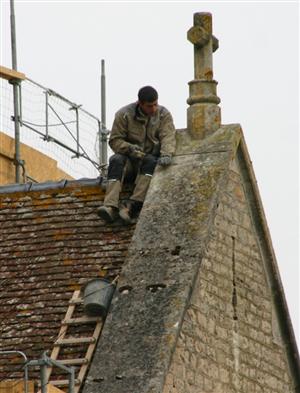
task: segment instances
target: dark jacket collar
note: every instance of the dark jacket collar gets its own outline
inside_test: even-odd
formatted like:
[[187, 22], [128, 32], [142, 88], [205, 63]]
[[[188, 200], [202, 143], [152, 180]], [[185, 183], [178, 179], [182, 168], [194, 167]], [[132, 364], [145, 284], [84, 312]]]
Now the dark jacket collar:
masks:
[[143, 113], [138, 103], [136, 103], [135, 112], [135, 120], [139, 121], [143, 123], [147, 123], [149, 121], [149, 117]]

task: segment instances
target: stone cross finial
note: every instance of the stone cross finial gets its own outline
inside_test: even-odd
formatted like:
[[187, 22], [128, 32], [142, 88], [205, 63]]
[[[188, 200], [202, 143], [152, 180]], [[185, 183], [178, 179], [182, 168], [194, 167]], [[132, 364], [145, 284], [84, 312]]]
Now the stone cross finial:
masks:
[[195, 13], [194, 16], [194, 26], [188, 31], [187, 36], [188, 40], [194, 45], [194, 69], [195, 71], [194, 75], [195, 79], [200, 79], [213, 80], [212, 53], [218, 49], [218, 42], [217, 38], [212, 35], [212, 19], [211, 14], [207, 13]]
[[209, 13], [194, 13], [194, 26], [188, 31], [187, 36], [188, 40], [194, 45], [194, 80], [189, 82], [190, 90], [190, 95], [187, 102], [190, 106], [188, 109], [188, 128], [193, 136], [201, 139], [213, 132], [220, 127], [221, 121], [220, 109], [217, 105], [221, 101], [216, 93], [216, 87], [217, 83], [213, 78], [212, 53], [218, 49], [218, 40], [212, 35], [212, 15]]

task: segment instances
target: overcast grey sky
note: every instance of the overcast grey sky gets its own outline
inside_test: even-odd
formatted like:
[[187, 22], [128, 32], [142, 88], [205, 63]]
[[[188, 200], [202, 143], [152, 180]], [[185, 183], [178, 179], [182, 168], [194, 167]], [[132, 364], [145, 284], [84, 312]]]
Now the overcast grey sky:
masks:
[[[15, 1], [17, 32], [18, 69], [31, 79], [55, 90], [100, 117], [100, 59], [106, 60], [107, 96], [107, 127], [111, 126], [114, 114], [119, 107], [136, 100], [137, 89], [146, 84], [154, 85], [159, 91], [159, 101], [171, 111], [177, 128], [185, 128], [188, 91], [188, 81], [193, 80], [193, 48], [186, 38], [186, 32], [192, 25], [194, 12], [212, 12], [214, 33], [219, 38], [219, 49], [214, 55], [214, 77], [219, 82], [218, 91], [221, 102], [223, 124], [238, 123], [242, 126], [258, 182], [296, 335], [299, 343], [299, 229], [298, 225], [299, 201], [299, 141], [299, 9], [298, 2], [239, 2], [211, 1], [157, 2], [41, 1]], [[1, 65], [11, 67], [9, 24], [9, 1], [1, 0]]]

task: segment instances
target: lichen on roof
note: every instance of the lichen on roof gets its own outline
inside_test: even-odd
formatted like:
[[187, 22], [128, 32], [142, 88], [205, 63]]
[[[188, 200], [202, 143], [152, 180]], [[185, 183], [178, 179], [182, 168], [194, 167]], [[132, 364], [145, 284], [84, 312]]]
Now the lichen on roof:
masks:
[[[79, 288], [89, 279], [101, 276], [111, 280], [120, 273], [135, 226], [124, 226], [120, 221], [113, 225], [108, 226], [97, 216], [96, 209], [103, 203], [104, 192], [99, 185], [99, 179], [31, 185], [30, 191], [27, 185], [3, 187], [0, 192], [0, 268], [1, 284], [0, 303], [1, 323], [0, 327], [1, 335], [0, 346], [3, 351], [16, 349], [25, 352], [29, 359], [38, 359], [44, 350], [51, 350], [56, 339], [70, 299], [74, 290]], [[21, 359], [16, 359], [6, 362], [7, 358], [0, 357], [0, 379], [19, 378], [24, 374], [19, 369]], [[80, 357], [80, 353], [74, 351], [73, 356]]]

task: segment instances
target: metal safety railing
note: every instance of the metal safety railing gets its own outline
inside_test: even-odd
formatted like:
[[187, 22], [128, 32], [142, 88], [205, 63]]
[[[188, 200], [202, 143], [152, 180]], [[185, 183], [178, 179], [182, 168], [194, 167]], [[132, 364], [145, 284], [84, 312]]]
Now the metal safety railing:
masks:
[[[73, 154], [72, 158], [83, 158], [88, 161], [99, 171], [102, 165], [106, 164], [104, 157], [102, 155], [104, 148], [102, 145], [106, 140], [108, 132], [102, 122], [96, 117], [84, 109], [79, 105], [67, 99], [52, 89], [48, 89], [37, 83], [27, 78], [26, 81], [41, 89], [45, 97], [45, 113], [44, 124], [36, 124], [28, 121], [21, 110], [20, 117], [20, 124], [37, 133], [42, 137], [44, 141], [55, 143]], [[92, 144], [88, 145], [87, 140], [87, 135], [88, 131], [86, 128], [87, 123], [90, 128], [90, 134], [94, 131], [94, 135], [92, 135], [93, 147], [94, 151], [91, 151]], [[73, 111], [70, 116], [66, 111]], [[21, 97], [20, 108], [23, 107]], [[64, 137], [61, 133], [62, 130], [65, 131]]]
[[27, 393], [28, 393], [28, 369], [26, 365], [27, 365], [28, 359], [25, 353], [21, 351], [17, 350], [11, 350], [7, 351], [0, 351], [0, 355], [18, 355], [24, 358], [24, 392]]
[[[56, 160], [61, 169], [74, 178], [87, 177], [98, 177], [105, 167], [107, 162], [107, 139], [109, 132], [103, 122], [80, 106], [51, 89], [45, 87], [28, 78], [24, 80], [10, 82], [0, 78], [1, 88], [0, 130], [13, 138], [15, 135], [15, 122], [20, 125], [20, 142], [36, 149]], [[18, 103], [19, 109], [17, 119], [14, 115], [14, 96], [16, 86], [18, 90]], [[19, 164], [24, 169], [26, 165], [21, 158]]]
[[47, 383], [48, 385], [47, 368], [50, 367], [56, 367], [60, 369], [64, 372], [68, 374], [69, 388], [69, 393], [74, 393], [75, 389], [75, 371], [74, 367], [68, 367], [56, 360], [54, 360], [47, 356], [46, 352], [43, 353], [40, 359], [36, 360], [32, 360], [28, 361], [28, 359], [25, 353], [21, 351], [15, 350], [9, 351], [0, 351], [0, 355], [12, 355], [14, 354], [22, 356], [24, 360], [24, 393], [28, 393], [28, 374], [29, 376], [28, 369], [30, 367], [39, 367], [40, 371], [40, 381], [41, 393], [47, 393]]

